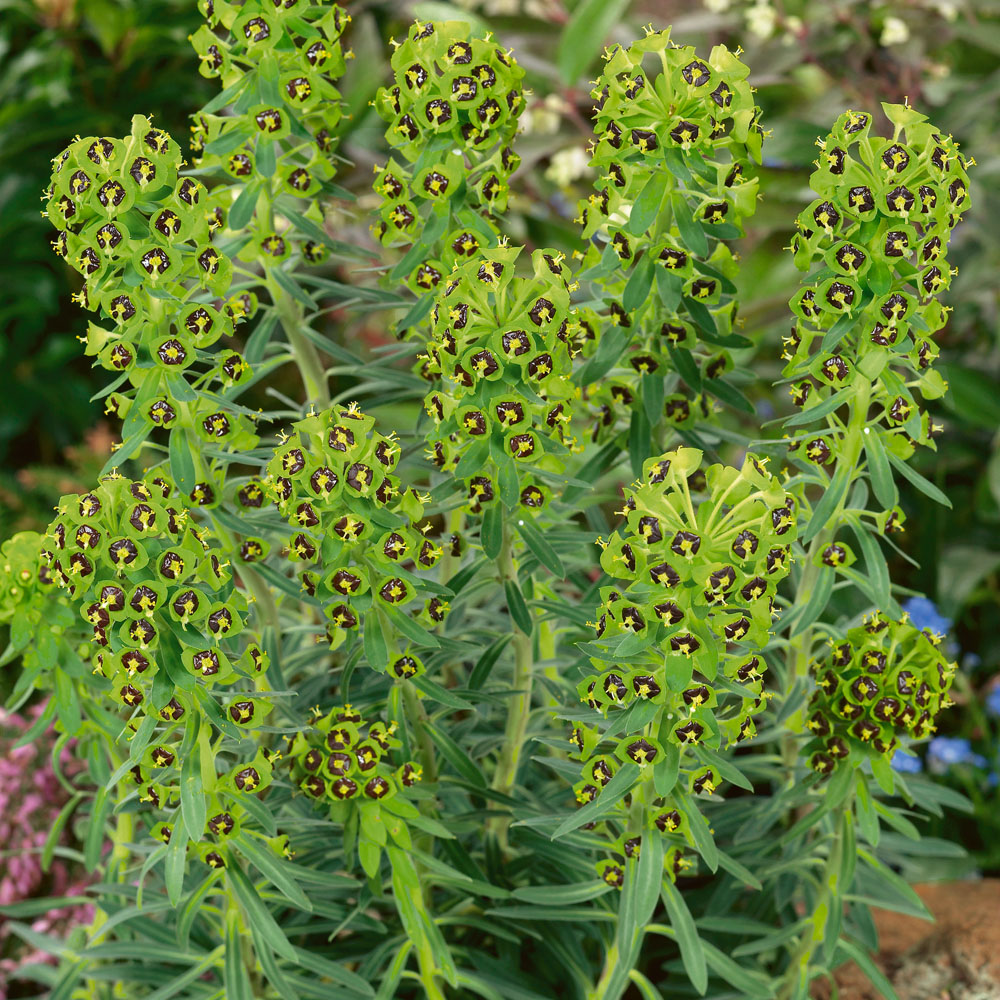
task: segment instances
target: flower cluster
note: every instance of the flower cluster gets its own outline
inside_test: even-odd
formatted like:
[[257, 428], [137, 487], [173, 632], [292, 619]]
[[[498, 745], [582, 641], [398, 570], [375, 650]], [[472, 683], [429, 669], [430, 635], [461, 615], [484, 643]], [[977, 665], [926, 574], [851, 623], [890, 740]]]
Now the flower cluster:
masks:
[[290, 743], [288, 755], [292, 781], [310, 798], [326, 807], [331, 821], [349, 825], [352, 814], [356, 815], [359, 857], [370, 877], [377, 875], [381, 850], [390, 835], [395, 843], [407, 850], [412, 844], [405, 819], [416, 814], [416, 809], [406, 798], [406, 792], [421, 780], [421, 769], [414, 761], [395, 766], [390, 758], [402, 745], [395, 735], [396, 723], [367, 722], [350, 704], [333, 708], [327, 715], [314, 717], [310, 729], [298, 733]]
[[[317, 230], [324, 220], [315, 198], [334, 177], [337, 130], [343, 117], [341, 96], [333, 82], [344, 73], [346, 54], [340, 38], [351, 18], [338, 4], [303, 0], [280, 3], [252, 0], [236, 5], [219, 0], [200, 0], [199, 7], [207, 21], [191, 38], [200, 59], [202, 75], [219, 78], [231, 103], [230, 115], [202, 112], [193, 117], [192, 158], [200, 170], [218, 172], [230, 182], [222, 187], [234, 201], [251, 199], [250, 211], [264, 189], [285, 197], [291, 214], [301, 212], [305, 220], [292, 228], [299, 229], [301, 258], [311, 264], [325, 260], [328, 247]], [[247, 220], [252, 238], [240, 252], [240, 259], [276, 267], [297, 249], [289, 230], [276, 231], [271, 211]]]
[[[339, 646], [349, 635], [357, 633], [362, 621], [377, 631], [383, 618], [393, 621], [408, 617], [402, 610], [421, 597], [425, 599], [417, 616], [430, 627], [444, 620], [448, 608], [436, 586], [416, 574], [433, 569], [444, 549], [424, 534], [429, 524], [417, 528], [423, 512], [423, 501], [414, 490], [404, 490], [393, 473], [401, 450], [396, 438], [383, 436], [374, 429], [375, 420], [353, 405], [334, 405], [293, 424], [293, 431], [275, 451], [261, 483], [251, 482], [238, 492], [238, 501], [247, 508], [259, 507], [268, 493], [294, 530], [285, 547], [288, 558], [303, 565], [301, 580], [306, 594], [321, 601], [330, 624], [329, 637], [333, 647]], [[418, 674], [424, 667], [408, 648], [385, 663], [370, 663], [402, 679]]]
[[[238, 738], [260, 725], [272, 707], [266, 693], [267, 654], [252, 640], [243, 647], [233, 641], [244, 629], [248, 600], [233, 586], [227, 565], [205, 531], [197, 526], [167, 480], [159, 476], [143, 482], [112, 475], [87, 494], [62, 496], [41, 557], [43, 565], [92, 629], [91, 663], [103, 696], [127, 714], [133, 741], [143, 736], [144, 746], [129, 748], [134, 765], [129, 773], [139, 790], [141, 800], [163, 809], [179, 801], [180, 753], [190, 716], [205, 716], [223, 732]], [[216, 793], [236, 796], [261, 790], [270, 780], [271, 765], [260, 751], [252, 762], [237, 765], [218, 782]]]
[[[733, 332], [736, 308], [732, 281], [737, 264], [724, 240], [740, 236], [744, 219], [755, 212], [758, 181], [745, 175], [754, 159], [759, 163], [762, 136], [746, 66], [722, 45], [714, 48], [706, 61], [697, 56], [692, 46], [675, 47], [666, 31], [648, 34], [627, 49], [617, 46], [605, 52], [606, 66], [594, 89], [596, 141], [589, 164], [596, 174], [595, 191], [581, 207], [582, 236], [592, 241], [584, 258], [581, 278], [597, 282], [608, 309], [604, 339], [612, 339], [616, 350], [599, 352], [604, 362], [585, 379], [596, 383], [588, 395], [598, 414], [593, 436], [615, 423], [615, 413], [640, 402], [644, 377], [678, 372], [696, 397], [712, 388], [733, 363], [726, 349], [748, 343]], [[706, 401], [676, 393], [657, 405], [670, 423], [686, 424]], [[643, 65], [655, 54], [663, 72], [651, 75]], [[597, 382], [612, 366], [621, 369], [615, 378]], [[724, 388], [714, 394], [726, 399]]]
[[[713, 792], [721, 777], [702, 748], [724, 748], [756, 734], [752, 714], [762, 703], [762, 677], [767, 667], [759, 652], [770, 639], [776, 586], [788, 574], [791, 542], [796, 538], [795, 503], [757, 457], [748, 456], [741, 469], [715, 465], [701, 471], [702, 452], [685, 447], [644, 463], [642, 481], [626, 492], [624, 529], [603, 544], [602, 567], [617, 582], [602, 589], [596, 641], [586, 648], [597, 671], [583, 680], [577, 690], [591, 709], [611, 722], [605, 727], [576, 724], [571, 738], [585, 762], [581, 780], [574, 789], [581, 804], [595, 800], [623, 765], [636, 764], [639, 772], [630, 793], [632, 801], [642, 803], [648, 822], [692, 840], [684, 821], [686, 795]], [[677, 760], [686, 791], [666, 780], [667, 761]], [[603, 862], [600, 871], [611, 883], [620, 885], [621, 865]], [[621, 804], [616, 822], [629, 811]]]
[[428, 436], [431, 458], [440, 469], [456, 472], [466, 490], [469, 507], [475, 512], [500, 499], [510, 509], [519, 504], [530, 512], [546, 505], [551, 493], [535, 470], [554, 468], [575, 442], [568, 432], [572, 401], [578, 392], [570, 380], [575, 343], [585, 335], [585, 326], [569, 302], [573, 287], [563, 257], [553, 251], [537, 250], [531, 254], [532, 275], [526, 278], [514, 274], [521, 248], [502, 246], [456, 268], [431, 309], [432, 330], [421, 370], [429, 377], [442, 379], [425, 397], [424, 405], [434, 424]]
[[455, 262], [475, 256], [480, 247], [495, 242], [495, 231], [483, 216], [506, 208], [509, 178], [520, 162], [511, 145], [524, 104], [522, 68], [488, 35], [475, 38], [466, 22], [417, 22], [410, 28], [405, 42], [397, 43], [391, 61], [394, 83], [379, 90], [373, 105], [389, 126], [386, 137], [396, 154], [378, 171], [374, 187], [383, 199], [374, 234], [386, 246], [420, 242], [419, 259], [413, 260], [409, 280], [416, 291], [433, 290]]
[[[882, 105], [894, 129], [891, 139], [871, 134], [872, 114], [848, 110], [825, 139], [810, 183], [818, 196], [800, 215], [792, 245], [798, 268], [812, 271], [790, 303], [797, 323], [784, 345], [785, 377], [792, 381], [790, 392], [796, 405], [807, 409], [825, 404], [840, 391], [871, 382], [870, 405], [878, 407], [868, 428], [896, 458], [908, 459], [917, 443], [927, 445], [937, 429], [910, 392], [915, 386], [926, 399], [938, 398], [947, 388], [940, 374], [930, 370], [938, 350], [930, 338], [944, 325], [948, 311], [936, 297], [948, 287], [953, 271], [945, 260], [949, 237], [969, 204], [967, 161], [950, 136], [943, 136], [921, 115], [906, 105]], [[845, 428], [832, 414], [823, 433], [802, 435], [795, 445], [795, 453], [802, 461], [825, 465], [832, 460]]]
[[[233, 351], [209, 352], [221, 338], [233, 336], [235, 324], [255, 312], [257, 299], [249, 291], [228, 297], [233, 268], [230, 258], [211, 242], [212, 234], [224, 225], [225, 215], [216, 198], [194, 177], [180, 175], [181, 153], [174, 139], [143, 116], [134, 116], [131, 134], [123, 139], [99, 138], [78, 139], [55, 159], [46, 215], [59, 231], [53, 245], [85, 278], [77, 300], [102, 316], [102, 325], [90, 322], [85, 339], [86, 353], [118, 377], [108, 398], [108, 411], [128, 420], [128, 436], [138, 438], [157, 428], [182, 431], [224, 450], [253, 447], [257, 439], [249, 415], [206, 390], [213, 381], [222, 389], [248, 380], [252, 371], [242, 355]], [[189, 501], [203, 506], [213, 502], [214, 493], [191, 492]]]
[[849, 630], [843, 639], [832, 641], [828, 657], [812, 666], [818, 687], [810, 703], [806, 725], [814, 737], [803, 750], [810, 755], [810, 765], [821, 774], [830, 774], [842, 761], [856, 767], [872, 756], [893, 754], [900, 736], [921, 740], [934, 732], [937, 713], [952, 704], [948, 694], [957, 665], [949, 662], [939, 649], [940, 637], [929, 630], [919, 630], [905, 620], [893, 622], [877, 612], [866, 619], [863, 626]]

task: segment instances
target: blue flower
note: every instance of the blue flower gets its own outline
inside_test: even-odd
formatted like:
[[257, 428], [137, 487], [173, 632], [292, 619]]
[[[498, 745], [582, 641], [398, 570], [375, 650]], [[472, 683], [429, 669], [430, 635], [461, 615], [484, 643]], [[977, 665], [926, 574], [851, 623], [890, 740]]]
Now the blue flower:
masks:
[[1000, 717], [1000, 684], [993, 687], [989, 692], [985, 700], [985, 706], [988, 713]]
[[943, 634], [949, 630], [952, 624], [952, 620], [944, 617], [939, 612], [934, 602], [924, 596], [916, 596], [910, 598], [902, 604], [902, 608], [908, 615], [914, 627], [921, 629], [930, 628], [933, 632]]
[[985, 767], [987, 763], [986, 758], [972, 751], [970, 741], [964, 738], [936, 737], [928, 744], [928, 767], [933, 773], [940, 774], [945, 772], [950, 766], [958, 764], [971, 764], [977, 767]]
[[913, 774], [922, 772], [922, 763], [919, 757], [905, 754], [901, 752], [897, 751], [891, 759], [891, 763], [892, 769], [898, 772], [906, 774]]

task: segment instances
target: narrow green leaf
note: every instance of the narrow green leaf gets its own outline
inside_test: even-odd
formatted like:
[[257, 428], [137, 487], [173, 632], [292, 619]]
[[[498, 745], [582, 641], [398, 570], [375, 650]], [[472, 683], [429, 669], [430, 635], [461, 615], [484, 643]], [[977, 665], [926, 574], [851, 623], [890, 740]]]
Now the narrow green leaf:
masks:
[[245, 912], [249, 923], [256, 926], [269, 946], [278, 954], [292, 962], [296, 961], [296, 952], [262, 900], [253, 884], [237, 863], [226, 868], [226, 879], [235, 897]]
[[681, 300], [683, 285], [679, 276], [670, 272], [664, 267], [656, 267], [655, 271], [657, 291], [665, 311], [670, 312], [676, 312]]
[[259, 182], [253, 181], [245, 186], [230, 209], [228, 220], [228, 225], [231, 230], [238, 231], [244, 229], [252, 219], [262, 186]]
[[94, 871], [100, 859], [106, 836], [106, 825], [114, 804], [106, 787], [99, 787], [95, 794], [86, 831], [84, 845], [84, 863], [87, 871]]
[[693, 796], [676, 788], [674, 793], [684, 817], [687, 821], [685, 831], [690, 837], [689, 841], [692, 845], [701, 855], [709, 869], [713, 872], [717, 870], [719, 862], [718, 850], [707, 822], [701, 813]]
[[676, 934], [683, 964], [689, 979], [699, 994], [704, 995], [707, 988], [707, 969], [704, 949], [688, 907], [681, 893], [669, 878], [662, 878], [661, 895], [669, 916], [671, 925]]
[[[654, 259], [646, 252], [634, 267], [623, 292], [622, 305], [627, 312], [633, 312], [648, 299], [654, 278]], [[660, 184], [660, 179], [654, 174], [650, 181], [652, 183]]]
[[242, 960], [242, 944], [238, 926], [236, 912], [231, 912], [227, 920], [225, 942], [223, 975], [226, 1000], [253, 1000], [253, 994], [248, 975]]
[[922, 493], [938, 503], [950, 509], [952, 505], [947, 496], [936, 486], [920, 474], [908, 466], [906, 462], [887, 450], [886, 454], [891, 465], [895, 468], [917, 489]]
[[831, 352], [849, 331], [853, 324], [857, 322], [857, 318], [849, 314], [846, 314], [841, 316], [824, 336], [821, 347], [821, 353], [827, 353]]
[[668, 344], [667, 349], [674, 367], [691, 389], [698, 393], [701, 389], [702, 383], [700, 372], [689, 350], [685, 348], [678, 348]]
[[365, 616], [363, 630], [363, 648], [367, 662], [375, 670], [383, 671], [388, 665], [388, 648], [383, 631], [380, 618], [373, 608]]
[[694, 747], [696, 756], [704, 763], [718, 771], [721, 777], [725, 780], [752, 793], [754, 792], [754, 787], [748, 778], [733, 764], [716, 751], [703, 744], [699, 744]]
[[756, 409], [752, 402], [744, 393], [729, 382], [721, 378], [709, 378], [702, 381], [702, 387], [711, 394], [734, 409], [752, 416], [756, 414]]
[[504, 583], [504, 591], [509, 611], [514, 624], [526, 635], [531, 636], [533, 628], [533, 620], [520, 588], [516, 580], [506, 579]]
[[630, 762], [622, 765], [596, 798], [575, 811], [563, 820], [553, 833], [550, 839], [555, 840], [608, 813], [620, 802], [632, 787], [640, 769], [634, 763]]
[[204, 832], [206, 819], [206, 804], [201, 775], [201, 754], [193, 749], [184, 758], [181, 768], [180, 794], [181, 800], [181, 812], [188, 839], [194, 842], [200, 841]]
[[318, 304], [298, 283], [292, 275], [281, 267], [267, 268], [267, 275], [273, 279], [280, 289], [296, 301], [308, 308], [314, 310], [318, 308]]
[[875, 497], [884, 509], [890, 509], [898, 503], [898, 491], [893, 478], [884, 446], [878, 433], [868, 433], [865, 437], [865, 451], [868, 461], [868, 471], [869, 477]]
[[589, 882], [570, 884], [553, 884], [521, 887], [513, 890], [512, 894], [513, 898], [524, 902], [550, 906], [569, 905], [590, 900], [606, 894], [612, 888], [603, 881], [598, 879]]
[[488, 507], [483, 516], [481, 524], [480, 540], [484, 551], [488, 558], [495, 559], [500, 555], [503, 543], [503, 513], [499, 505], [493, 504]]
[[177, 907], [181, 900], [185, 870], [187, 839], [184, 829], [178, 824], [174, 829], [166, 854], [164, 881], [167, 891], [168, 898], [173, 907]]
[[171, 430], [168, 449], [171, 476], [181, 492], [187, 494], [194, 488], [196, 482], [194, 462], [191, 449], [187, 440], [186, 432], [181, 426]]
[[839, 950], [843, 951], [846, 956], [854, 961], [878, 991], [883, 1000], [899, 1000], [893, 986], [873, 961], [867, 950], [860, 946], [850, 938], [841, 938], [837, 944]]
[[479, 690], [488, 678], [501, 653], [511, 639], [511, 635], [507, 634], [500, 637], [484, 652], [474, 667], [468, 681], [468, 688], [475, 690]]
[[504, 454], [501, 461], [497, 463], [498, 467], [497, 485], [499, 498], [502, 504], [509, 510], [513, 510], [518, 506], [520, 497], [518, 473], [515, 461], [511, 456]]
[[708, 242], [705, 232], [694, 219], [692, 211], [685, 197], [679, 192], [673, 192], [671, 200], [674, 216], [683, 243], [690, 251], [700, 257], [708, 257]]
[[811, 541], [826, 525], [841, 502], [853, 471], [844, 465], [840, 465], [833, 478], [814, 508], [811, 518], [800, 539], [804, 545]]
[[425, 721], [421, 723], [428, 732], [444, 758], [454, 767], [456, 771], [472, 784], [484, 788], [488, 785], [486, 780], [479, 768], [459, 745], [444, 731], [429, 722]]
[[541, 532], [532, 521], [526, 518], [517, 518], [514, 522], [516, 528], [530, 550], [543, 565], [550, 570], [557, 579], [564, 579], [566, 575], [565, 569], [558, 555]]
[[868, 578], [877, 602], [881, 608], [889, 610], [891, 602], [890, 578], [887, 563], [877, 541], [862, 522], [857, 517], [851, 517], [851, 526], [864, 558]]
[[783, 422], [786, 427], [804, 426], [830, 414], [853, 398], [855, 390], [852, 385], [840, 390], [821, 402], [792, 415]]
[[239, 850], [270, 883], [295, 906], [301, 910], [311, 912], [314, 907], [292, 874], [294, 867], [275, 856], [271, 849], [263, 845], [248, 833], [241, 831], [232, 841], [238, 846]]
[[625, 228], [626, 233], [633, 236], [640, 236], [646, 233], [650, 226], [656, 219], [667, 187], [659, 171], [653, 170], [650, 177], [633, 203], [628, 223]]

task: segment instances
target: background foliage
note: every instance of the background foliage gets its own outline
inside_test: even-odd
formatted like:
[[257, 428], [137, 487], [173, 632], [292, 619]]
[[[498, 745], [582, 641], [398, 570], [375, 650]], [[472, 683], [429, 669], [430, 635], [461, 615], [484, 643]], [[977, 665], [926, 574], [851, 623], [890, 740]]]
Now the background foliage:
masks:
[[[577, 151], [590, 132], [587, 92], [566, 83], [589, 65], [595, 74], [602, 40], [630, 41], [645, 22], [674, 25], [674, 37], [704, 50], [718, 41], [743, 45], [770, 136], [761, 185], [768, 194], [749, 224], [738, 281], [747, 331], [759, 340], [752, 390], [761, 415], [788, 413], [788, 397], [768, 388], [780, 373], [780, 340], [788, 325], [787, 303], [798, 281], [787, 247], [791, 222], [807, 202], [812, 142], [842, 107], [869, 107], [906, 97], [977, 157], [972, 189], [976, 207], [958, 233], [950, 260], [960, 268], [947, 299], [956, 309], [939, 341], [951, 392], [934, 406], [945, 428], [936, 453], [921, 452], [914, 466], [952, 497], [953, 511], [905, 489], [901, 504], [908, 514], [906, 550], [916, 564], [900, 558], [891, 567], [893, 580], [934, 599], [909, 608], [916, 622], [945, 630], [963, 669], [954, 689], [959, 706], [943, 717], [942, 733], [926, 750], [923, 766], [952, 782], [977, 804], [972, 817], [948, 812], [929, 833], [962, 843], [971, 858], [943, 855], [903, 868], [908, 878], [1000, 870], [997, 772], [1000, 767], [1000, 636], [994, 626], [1000, 611], [1000, 412], [996, 282], [1000, 241], [994, 221], [999, 211], [1000, 2], [751, 2], [708, 0], [702, 5], [610, 0], [564, 4], [556, 0], [471, 0], [462, 4], [468, 17], [487, 23], [516, 51], [532, 91], [518, 148], [524, 162], [508, 214], [510, 237], [529, 246], [572, 245], [577, 199], [590, 189], [585, 159]], [[186, 115], [209, 99], [215, 85], [196, 76], [187, 36], [201, 24], [195, 5], [186, 0], [0, 2], [0, 231], [6, 253], [0, 355], [1, 538], [25, 527], [44, 528], [56, 498], [93, 480], [111, 445], [108, 431], [92, 424], [91, 398], [105, 380], [88, 369], [76, 342], [80, 313], [69, 303], [75, 277], [49, 249], [49, 225], [39, 217], [38, 188], [52, 157], [73, 134], [124, 134], [134, 111], [148, 112], [177, 136], [186, 134]], [[386, 75], [387, 38], [402, 35], [410, 18], [460, 16], [451, 3], [352, 4], [354, 60], [341, 87], [352, 115], [344, 152], [355, 164], [337, 179], [359, 195], [358, 216], [332, 220], [339, 239], [370, 246], [365, 211], [378, 204], [370, 190], [372, 162], [383, 159], [382, 124], [369, 104]], [[328, 312], [323, 334], [364, 354], [391, 341], [384, 319]], [[402, 400], [380, 410], [383, 419], [397, 425], [417, 410], [418, 401]], [[357, 377], [344, 370], [332, 390], [347, 399]]]

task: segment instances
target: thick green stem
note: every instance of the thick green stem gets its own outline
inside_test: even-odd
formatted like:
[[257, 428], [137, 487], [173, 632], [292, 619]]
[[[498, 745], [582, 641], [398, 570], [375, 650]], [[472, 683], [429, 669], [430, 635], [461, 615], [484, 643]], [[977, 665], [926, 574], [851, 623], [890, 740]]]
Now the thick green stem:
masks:
[[434, 744], [426, 725], [428, 718], [426, 711], [418, 696], [416, 688], [410, 680], [402, 683], [404, 709], [410, 730], [416, 735], [420, 753], [419, 753], [424, 779], [429, 782], [436, 782], [438, 777]]
[[[266, 284], [302, 379], [308, 401], [322, 409], [330, 404], [330, 396], [326, 374], [316, 346], [303, 332], [304, 323], [302, 306], [291, 297], [272, 277], [269, 270], [265, 269]], [[267, 189], [259, 196], [257, 210], [258, 219], [266, 232], [274, 231], [273, 197], [269, 182]]]
[[445, 995], [436, 978], [436, 964], [432, 950], [428, 942], [418, 952], [418, 961], [421, 983], [424, 989], [427, 1000], [446, 1000]]
[[617, 966], [619, 954], [617, 944], [612, 942], [607, 949], [605, 961], [600, 978], [592, 990], [588, 991], [587, 1000], [605, 1000], [610, 983]]
[[303, 318], [302, 307], [268, 277], [267, 283], [283, 329], [302, 379], [308, 401], [322, 409], [330, 404], [330, 395], [325, 370], [316, 347], [303, 331]]
[[[820, 569], [817, 558], [818, 553], [834, 539], [839, 528], [841, 516], [849, 499], [850, 490], [845, 488], [839, 502], [823, 529], [814, 536], [805, 555], [804, 566], [797, 582], [793, 607], [801, 608], [808, 602], [819, 579]], [[859, 466], [864, 445], [868, 411], [871, 398], [871, 383], [864, 381], [858, 388], [852, 404], [851, 416], [831, 480], [844, 468], [853, 474]], [[807, 674], [814, 640], [814, 629], [811, 625], [789, 641], [786, 660], [788, 687]], [[782, 756], [785, 767], [787, 785], [795, 784], [798, 749], [795, 733], [787, 730], [782, 739]]]
[[840, 884], [843, 869], [844, 825], [851, 820], [849, 812], [852, 800], [850, 795], [847, 800], [835, 808], [832, 814], [833, 829], [829, 844], [829, 852], [824, 870], [821, 889], [811, 908], [813, 925], [804, 929], [802, 938], [791, 958], [782, 980], [782, 985], [778, 992], [776, 1000], [790, 1000], [807, 995], [809, 976], [808, 969], [814, 954], [824, 941], [833, 908], [842, 906], [843, 895], [850, 888]]
[[[532, 695], [533, 671], [533, 641], [531, 635], [526, 635], [514, 625], [513, 647], [515, 659], [513, 685], [516, 693], [512, 697], [508, 712], [503, 745], [492, 785], [494, 790], [508, 796], [514, 788], [524, 742], [526, 738]], [[513, 557], [512, 531], [505, 523], [502, 546], [497, 561], [502, 581], [517, 582], [517, 572]], [[496, 832], [501, 845], [505, 850], [510, 819], [505, 817], [496, 824]]]

